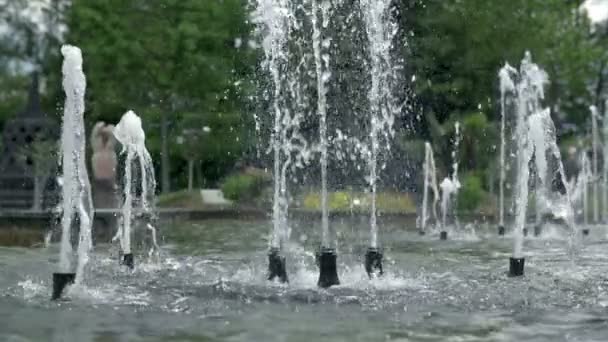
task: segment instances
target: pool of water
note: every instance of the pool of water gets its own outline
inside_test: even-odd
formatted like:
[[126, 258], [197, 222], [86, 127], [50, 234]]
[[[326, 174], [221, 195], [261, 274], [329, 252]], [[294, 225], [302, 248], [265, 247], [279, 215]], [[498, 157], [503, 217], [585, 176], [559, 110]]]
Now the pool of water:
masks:
[[316, 288], [318, 273], [313, 254], [318, 243], [318, 222], [303, 221], [294, 223], [287, 259], [290, 284], [284, 285], [266, 282], [268, 222], [258, 221], [209, 221], [169, 224], [164, 227], [163, 255], [160, 262], [148, 262], [139, 257], [135, 271], [130, 272], [120, 268], [112, 248], [103, 244], [96, 246], [85, 286], [69, 289], [66, 301], [50, 302], [51, 278], [58, 256], [57, 246], [40, 249], [0, 248], [0, 341], [554, 341], [607, 341], [608, 335], [608, 245], [603, 228], [595, 228], [585, 240], [578, 258], [572, 262], [567, 251], [566, 234], [556, 227], [538, 238], [531, 237], [526, 240], [526, 277], [510, 278], [506, 275], [511, 246], [511, 237], [497, 237], [493, 226], [475, 225], [452, 235], [449, 241], [439, 241], [435, 234], [418, 235], [409, 222], [385, 222], [382, 226], [381, 239], [385, 248], [385, 277], [370, 281], [361, 266], [369, 230], [364, 220], [340, 220], [332, 223], [338, 229], [339, 273], [342, 285], [325, 290]]

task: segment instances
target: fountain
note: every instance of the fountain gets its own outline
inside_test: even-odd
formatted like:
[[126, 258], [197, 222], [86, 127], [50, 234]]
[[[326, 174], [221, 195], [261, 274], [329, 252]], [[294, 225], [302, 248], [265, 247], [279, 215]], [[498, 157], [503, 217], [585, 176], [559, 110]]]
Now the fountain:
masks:
[[337, 255], [335, 245], [335, 241], [331, 241], [329, 229], [329, 213], [327, 185], [328, 149], [327, 116], [327, 89], [326, 84], [332, 74], [329, 69], [330, 59], [329, 55], [326, 51], [331, 44], [331, 40], [323, 36], [322, 30], [328, 26], [329, 22], [331, 7], [331, 2], [325, 1], [321, 3], [316, 0], [311, 0], [311, 11], [312, 39], [317, 91], [317, 113], [319, 117], [319, 142], [321, 173], [321, 208], [322, 212], [321, 225], [322, 230], [321, 239], [321, 246], [317, 256], [320, 272], [318, 283], [319, 287], [326, 288], [340, 283], [338, 278], [336, 265]]
[[[120, 121], [115, 127], [113, 133], [122, 146], [121, 154], [126, 154], [123, 181], [123, 203], [121, 217], [121, 223], [113, 240], [119, 239], [122, 256], [121, 263], [131, 269], [134, 269], [134, 259], [131, 240], [132, 236], [132, 224], [134, 219], [133, 204], [139, 200], [141, 215], [151, 215], [155, 188], [155, 177], [151, 157], [145, 146], [145, 133], [142, 127], [141, 119], [132, 111], [128, 111], [122, 117]], [[158, 251], [158, 246], [156, 240], [156, 229], [148, 222], [146, 226], [152, 235], [152, 249]], [[133, 164], [136, 164], [136, 173], [139, 177], [139, 182], [134, 181]]]
[[456, 198], [461, 185], [458, 179], [458, 164], [457, 153], [461, 137], [460, 136], [460, 126], [458, 121], [455, 125], [454, 148], [451, 155], [453, 160], [452, 167], [453, 172], [450, 177], [446, 177], [439, 186], [441, 189], [441, 199], [442, 221], [442, 225], [440, 233], [440, 240], [446, 240], [448, 236], [448, 224], [447, 219], [449, 210], [453, 212], [454, 221], [453, 224], [457, 226], [457, 220], [455, 211], [456, 207]]
[[575, 246], [577, 236], [570, 196], [566, 185], [565, 174], [559, 149], [556, 142], [556, 133], [549, 109], [541, 108], [541, 102], [544, 98], [544, 86], [548, 81], [547, 74], [532, 62], [530, 53], [526, 52], [518, 73], [514, 73], [512, 69], [507, 64], [499, 74], [506, 79], [500, 85], [504, 85], [505, 95], [512, 96], [515, 103], [516, 128], [514, 138], [517, 152], [515, 156], [517, 168], [515, 195], [514, 248], [510, 261], [509, 276], [523, 276], [525, 260], [523, 253], [523, 241], [528, 203], [530, 168], [530, 163], [534, 162], [538, 180], [536, 189], [537, 203], [545, 203], [544, 207], [537, 210], [548, 210], [556, 217], [563, 218], [571, 231], [571, 247]]
[[[262, 38], [262, 45], [265, 56], [263, 65], [270, 77], [272, 88], [268, 95], [268, 99], [271, 104], [272, 128], [270, 141], [273, 157], [273, 175], [274, 181], [272, 215], [272, 225], [269, 242], [268, 261], [268, 280], [278, 280], [283, 283], [288, 282], [286, 259], [283, 249], [290, 232], [288, 217], [289, 204], [288, 197], [288, 172], [301, 168], [310, 160], [311, 155], [307, 140], [299, 130], [307, 110], [306, 96], [303, 94], [304, 80], [308, 75], [307, 64], [308, 55], [303, 53], [302, 41], [298, 36], [303, 28], [296, 13], [299, 9], [299, 5], [283, 0], [257, 0], [255, 9], [252, 15], [252, 21], [256, 24], [257, 32]], [[290, 55], [290, 48], [298, 50], [299, 60]], [[259, 119], [256, 115], [256, 129], [259, 130]]]
[[419, 219], [420, 228], [420, 234], [424, 235], [426, 230], [428, 215], [428, 210], [429, 194], [428, 196], [429, 188], [433, 193], [433, 200], [431, 204], [433, 218], [437, 223], [437, 203], [439, 200], [439, 194], [436, 177], [436, 170], [433, 152], [430, 142], [425, 142], [425, 158], [423, 166], [423, 195], [421, 215]]
[[394, 123], [396, 115], [400, 110], [393, 95], [395, 78], [394, 74], [395, 64], [391, 56], [391, 50], [398, 28], [392, 17], [390, 0], [362, 0], [359, 5], [363, 15], [367, 36], [370, 61], [369, 70], [371, 81], [368, 97], [370, 102], [370, 153], [368, 161], [369, 172], [369, 181], [371, 190], [370, 245], [366, 254], [365, 268], [369, 276], [381, 275], [383, 271], [381, 262], [382, 258], [382, 253], [378, 246], [378, 232], [376, 198], [379, 175], [380, 150], [381, 144], [389, 150], [391, 140], [394, 134]]
[[499, 174], [499, 214], [498, 235], [505, 235], [505, 202], [504, 204], [505, 193], [506, 163], [506, 126], [507, 120], [506, 116], [507, 106], [507, 93], [514, 91], [515, 87], [512, 79], [513, 75], [517, 73], [517, 70], [512, 67], [506, 62], [505, 65], [499, 72], [500, 88], [500, 102], [501, 114], [500, 137], [500, 148], [499, 163], [500, 167]]
[[581, 153], [581, 169], [577, 177], [574, 189], [572, 196], [573, 203], [581, 202], [581, 208], [582, 224], [583, 226], [582, 231], [583, 235], [588, 235], [589, 233], [588, 210], [589, 212], [588, 203], [588, 194], [589, 182], [592, 177], [592, 172], [590, 164], [587, 157], [587, 153]]
[[603, 142], [602, 146], [603, 166], [602, 168], [603, 172], [603, 202], [602, 200], [604, 216], [603, 219], [604, 223], [608, 222], [608, 101], [607, 99], [604, 106], [603, 125], [602, 130]]
[[591, 197], [593, 208], [593, 224], [596, 225], [600, 222], [599, 213], [599, 173], [598, 169], [599, 159], [599, 145], [600, 147], [598, 126], [597, 122], [599, 117], [599, 114], [596, 106], [590, 106], [590, 110], [592, 126], [592, 158], [591, 162], [592, 166], [591, 190], [592, 192]]
[[268, 280], [277, 278], [282, 282], [287, 282], [286, 263], [285, 257], [280, 253], [286, 235], [285, 231], [286, 215], [284, 208], [286, 201], [284, 197], [286, 191], [280, 176], [284, 158], [281, 147], [284, 140], [283, 110], [284, 76], [281, 72], [288, 60], [287, 43], [289, 31], [288, 2], [284, 0], [258, 0], [256, 8], [253, 14], [253, 22], [257, 24], [259, 32], [263, 37], [263, 47], [265, 55], [264, 65], [272, 77], [273, 88], [272, 107], [274, 119], [271, 142], [274, 158], [273, 174], [274, 178], [273, 205], [272, 211], [273, 223], [270, 240], [270, 244], [268, 256], [269, 260], [269, 269]]
[[[66, 97], [64, 108], [61, 140], [62, 187], [62, 212], [61, 223], [62, 231], [60, 247], [60, 256], [59, 271], [53, 274], [53, 288], [52, 299], [59, 299], [65, 287], [72, 283], [80, 284], [83, 280], [84, 270], [89, 258], [88, 254], [92, 246], [91, 233], [91, 225], [94, 213], [85, 156], [86, 146], [86, 138], [84, 126], [84, 99], [86, 87], [86, 81], [82, 66], [82, 55], [80, 49], [74, 46], [65, 45], [60, 49], [64, 59], [62, 68], [63, 76], [63, 86]], [[72, 234], [74, 229], [78, 231], [77, 260], [73, 260]]]

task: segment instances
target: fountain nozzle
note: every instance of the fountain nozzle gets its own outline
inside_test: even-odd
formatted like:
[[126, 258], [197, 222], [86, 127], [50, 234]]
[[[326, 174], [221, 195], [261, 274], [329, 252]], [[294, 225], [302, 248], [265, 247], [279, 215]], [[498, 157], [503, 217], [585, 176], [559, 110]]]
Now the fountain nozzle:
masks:
[[524, 270], [525, 258], [518, 258], [512, 257], [508, 260], [510, 261], [509, 271], [509, 275], [510, 277], [514, 277], [523, 276], [524, 274]]
[[584, 236], [588, 236], [590, 232], [591, 231], [587, 228], [583, 228], [585, 229], [582, 229], [582, 235]]
[[503, 225], [499, 225], [498, 228], [498, 235], [500, 236], [504, 236], [505, 234], [505, 227]]
[[131, 253], [127, 253], [129, 254], [125, 254], [122, 256], [121, 265], [123, 265], [127, 267], [132, 270], [134, 269], [134, 255]]
[[281, 283], [287, 283], [288, 279], [286, 271], [286, 258], [280, 255], [280, 249], [275, 247], [271, 247], [269, 251], [268, 256], [269, 263], [268, 272], [268, 280], [271, 281], [278, 278]]
[[52, 300], [56, 300], [60, 299], [64, 290], [66, 286], [73, 284], [75, 281], [75, 273], [53, 273], [53, 285]]
[[440, 234], [440, 240], [447, 240], [448, 235], [447, 231], [441, 231]]
[[541, 235], [542, 230], [542, 226], [539, 224], [534, 226], [534, 236], [537, 237]]
[[339, 285], [340, 283], [337, 273], [337, 255], [335, 249], [326, 247], [322, 247], [316, 256], [317, 261], [320, 271], [318, 282], [318, 286], [322, 288], [328, 288], [334, 285]]
[[365, 258], [365, 269], [370, 279], [377, 277], [383, 276], [383, 268], [382, 264], [383, 254], [378, 248], [373, 247], [369, 247], [366, 253]]

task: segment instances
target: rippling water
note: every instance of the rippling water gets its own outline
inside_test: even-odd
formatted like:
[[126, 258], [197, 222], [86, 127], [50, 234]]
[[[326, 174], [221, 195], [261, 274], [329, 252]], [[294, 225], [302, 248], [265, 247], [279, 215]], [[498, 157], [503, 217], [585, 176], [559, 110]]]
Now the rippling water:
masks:
[[381, 234], [384, 240], [386, 277], [370, 281], [363, 270], [362, 260], [368, 234], [365, 221], [335, 221], [339, 234], [339, 272], [342, 285], [324, 291], [316, 287], [318, 272], [314, 263], [314, 252], [319, 240], [317, 222], [300, 222], [294, 226], [288, 258], [289, 286], [265, 281], [268, 223], [245, 221], [209, 221], [168, 225], [164, 227], [165, 243], [161, 262], [145, 262], [140, 258], [134, 273], [118, 268], [117, 258], [107, 244], [96, 246], [91, 270], [83, 287], [70, 289], [66, 301], [50, 302], [51, 276], [59, 255], [55, 246], [44, 249], [0, 248], [0, 341], [525, 341], [608, 341], [608, 284], [605, 275], [608, 270], [608, 246], [603, 228], [593, 228], [577, 261], [571, 261], [566, 252], [565, 234], [556, 227], [540, 238], [528, 238], [526, 242], [526, 276], [518, 279], [506, 277], [511, 239], [496, 237], [494, 227], [477, 226], [465, 233], [454, 234], [450, 241], [439, 241], [435, 235], [419, 236], [407, 222], [384, 222]]

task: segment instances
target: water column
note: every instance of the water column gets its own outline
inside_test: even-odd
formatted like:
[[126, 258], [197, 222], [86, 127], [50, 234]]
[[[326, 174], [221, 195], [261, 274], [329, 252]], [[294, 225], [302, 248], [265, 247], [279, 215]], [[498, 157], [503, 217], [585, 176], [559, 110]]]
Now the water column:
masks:
[[394, 133], [395, 114], [399, 112], [394, 96], [395, 64], [391, 56], [391, 50], [395, 36], [399, 28], [393, 19], [390, 0], [361, 0], [360, 4], [368, 40], [369, 66], [368, 65], [371, 82], [368, 95], [369, 99], [370, 121], [371, 130], [369, 134], [370, 148], [370, 153], [368, 161], [369, 169], [369, 182], [371, 190], [370, 237], [370, 245], [366, 254], [365, 269], [370, 276], [382, 275], [382, 253], [378, 245], [378, 231], [376, 202], [377, 184], [379, 177], [379, 167], [381, 152], [387, 152], [380, 149], [381, 143], [388, 150], [390, 146], [390, 141]]
[[524, 272], [523, 242], [529, 194], [528, 184], [530, 173], [529, 164], [534, 153], [534, 145], [530, 137], [529, 120], [530, 115], [541, 110], [541, 101], [544, 97], [544, 86], [548, 81], [547, 74], [535, 64], [532, 61], [530, 53], [526, 52], [520, 66], [519, 72], [510, 81], [514, 86], [516, 124], [515, 129], [516, 157], [515, 202], [515, 219], [513, 231], [514, 241], [513, 255], [510, 259], [509, 275], [514, 276], [521, 276]]
[[[84, 119], [86, 80], [82, 67], [82, 55], [80, 49], [74, 46], [65, 45], [60, 49], [64, 59], [62, 68], [63, 78], [63, 86], [66, 97], [64, 108], [61, 139], [62, 167], [62, 216], [61, 220], [62, 232], [60, 248], [60, 257], [59, 272], [53, 274], [53, 290], [52, 299], [60, 298], [65, 286], [73, 282], [82, 283], [84, 270], [89, 258], [88, 254], [92, 246], [91, 233], [91, 225], [94, 213], [85, 156], [86, 146], [86, 139], [84, 125]], [[78, 228], [77, 262], [73, 261], [72, 230], [76, 224]]]
[[604, 223], [608, 222], [608, 100], [606, 100], [604, 108], [602, 135], [603, 135], [603, 203]]
[[592, 177], [591, 181], [592, 187], [592, 196], [591, 196], [593, 203], [593, 224], [595, 225], [599, 223], [599, 174], [598, 169], [599, 147], [599, 135], [597, 121], [599, 116], [598, 111], [596, 106], [590, 106], [591, 119], [592, 123]]
[[[126, 153], [123, 187], [123, 201], [121, 225], [115, 238], [119, 239], [123, 255], [121, 263], [131, 269], [134, 269], [134, 259], [131, 240], [132, 239], [133, 205], [139, 201], [142, 215], [151, 216], [151, 210], [155, 188], [155, 179], [151, 156], [147, 150], [145, 144], [145, 133], [143, 129], [141, 119], [133, 111], [129, 111], [124, 114], [119, 122], [115, 127], [113, 133], [116, 138], [122, 145], [122, 154]], [[152, 237], [152, 250], [158, 250], [158, 246], [156, 242], [156, 229], [148, 222], [147, 229], [151, 231]], [[133, 165], [139, 167], [139, 183], [133, 176]], [[137, 189], [132, 185], [138, 185], [140, 192], [139, 197], [133, 196]]]
[[331, 76], [330, 68], [330, 57], [327, 51], [332, 41], [322, 33], [328, 28], [332, 6], [331, 1], [325, 1], [311, 0], [311, 12], [312, 40], [317, 92], [317, 112], [319, 119], [319, 142], [321, 173], [321, 206], [322, 214], [321, 225], [322, 229], [321, 248], [317, 256], [320, 269], [318, 285], [324, 288], [339, 284], [337, 273], [337, 256], [335, 245], [331, 240], [329, 228], [329, 212], [327, 182], [328, 154], [327, 104], [327, 82]]
[[425, 234], [428, 217], [428, 205], [429, 189], [433, 190], [433, 201], [431, 206], [434, 219], [437, 220], [437, 202], [439, 198], [439, 195], [436, 178], [436, 171], [432, 147], [429, 142], [425, 142], [425, 158], [423, 166], [423, 192], [422, 211], [420, 221], [420, 233], [421, 235]]
[[506, 175], [506, 136], [505, 138], [506, 125], [507, 95], [511, 95], [515, 89], [515, 86], [512, 79], [512, 75], [516, 74], [517, 70], [512, 67], [506, 62], [505, 66], [499, 70], [500, 90], [501, 124], [500, 129], [500, 159], [499, 164], [500, 168], [499, 173], [499, 212], [498, 235], [505, 235], [505, 201], [504, 203], [505, 195], [504, 191]]
[[269, 269], [268, 280], [278, 279], [282, 282], [287, 282], [285, 258], [281, 253], [283, 236], [287, 235], [283, 233], [286, 214], [283, 210], [284, 197], [286, 190], [282, 189], [281, 174], [284, 155], [282, 151], [283, 135], [283, 111], [284, 81], [286, 65], [288, 61], [287, 43], [289, 35], [288, 0], [257, 0], [255, 9], [252, 15], [252, 20], [257, 26], [257, 32], [263, 37], [262, 44], [265, 58], [262, 66], [268, 71], [272, 82], [271, 99], [271, 104], [273, 120], [273, 125], [271, 137], [271, 144], [273, 155], [273, 175], [274, 183], [272, 215], [273, 224], [269, 244]]

